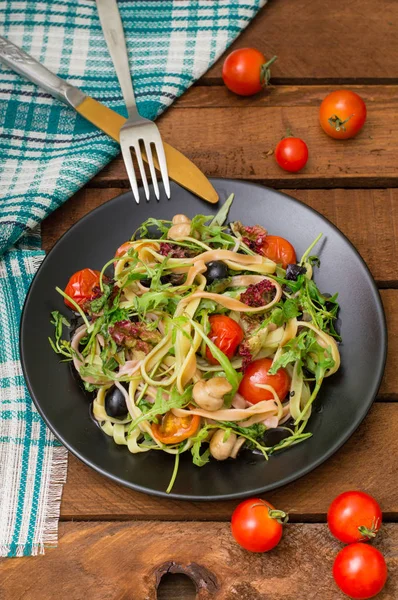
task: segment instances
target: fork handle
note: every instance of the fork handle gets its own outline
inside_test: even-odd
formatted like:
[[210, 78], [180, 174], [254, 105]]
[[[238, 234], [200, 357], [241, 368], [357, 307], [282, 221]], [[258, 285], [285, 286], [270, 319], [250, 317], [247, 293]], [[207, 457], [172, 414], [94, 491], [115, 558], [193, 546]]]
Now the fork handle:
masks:
[[126, 106], [128, 111], [129, 117], [139, 116], [136, 104], [129, 64], [128, 55], [123, 27], [117, 3], [117, 0], [96, 0], [97, 7], [103, 32], [118, 78]]

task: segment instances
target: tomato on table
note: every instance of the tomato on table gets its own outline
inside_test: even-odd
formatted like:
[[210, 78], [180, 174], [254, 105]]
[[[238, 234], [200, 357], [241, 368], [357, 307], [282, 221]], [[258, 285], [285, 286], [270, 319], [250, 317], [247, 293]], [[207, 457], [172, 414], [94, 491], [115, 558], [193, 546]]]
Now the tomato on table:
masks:
[[283, 529], [282, 524], [287, 522], [288, 517], [286, 513], [275, 509], [270, 503], [258, 498], [253, 498], [244, 501], [238, 505], [233, 513], [231, 523], [231, 530], [234, 538], [238, 544], [247, 550], [253, 552], [267, 552], [276, 546], [279, 542], [282, 536]]
[[176, 416], [171, 410], [166, 413], [158, 417], [158, 423], [153, 423], [151, 427], [154, 437], [164, 444], [177, 444], [187, 439], [196, 433], [200, 425], [200, 417], [196, 415], [189, 415], [182, 417]]
[[381, 552], [374, 547], [370, 545], [362, 543], [354, 543], [345, 547], [338, 553], [333, 566], [333, 576], [337, 585], [341, 590], [344, 593], [354, 600], [365, 600], [375, 597], [383, 588], [387, 579], [387, 568], [385, 560]]
[[297, 172], [304, 168], [308, 160], [308, 148], [306, 144], [302, 139], [295, 137], [285, 137], [277, 145], [275, 151], [275, 158], [279, 166], [283, 169], [290, 172]]
[[331, 93], [325, 97], [321, 104], [319, 115], [320, 123], [326, 134], [335, 139], [348, 139], [354, 137], [362, 128], [366, 120], [366, 116], [367, 112], [365, 103], [359, 95], [354, 92], [347, 90], [339, 90]]
[[368, 540], [376, 536], [382, 522], [382, 512], [380, 506], [374, 498], [364, 492], [358, 491], [347, 491], [336, 497], [329, 508], [327, 516], [328, 525], [331, 532], [337, 539], [346, 544]]
[[[217, 314], [209, 316], [210, 330], [208, 337], [230, 360], [234, 355], [238, 346], [242, 341], [244, 337], [244, 333], [243, 330], [238, 323], [231, 318], [225, 315], [215, 315]], [[208, 346], [206, 349], [206, 357], [209, 362], [214, 365], [219, 364], [218, 360], [214, 358]]]
[[297, 260], [294, 248], [290, 242], [279, 236], [267, 235], [262, 249], [263, 255], [278, 264], [281, 264], [285, 270], [288, 264], [295, 264]]
[[271, 386], [275, 391], [281, 401], [285, 398], [290, 388], [291, 379], [288, 373], [284, 368], [280, 368], [274, 376], [268, 373], [273, 361], [269, 358], [261, 358], [250, 363], [246, 370], [239, 387], [239, 392], [250, 404], [256, 404], [264, 400], [270, 400], [274, 398], [271, 391], [259, 387], [255, 384], [263, 384]]
[[[97, 297], [100, 283], [100, 271], [87, 268], [77, 272], [71, 276], [65, 289], [65, 293], [81, 307], [84, 309], [86, 303], [93, 300]], [[75, 306], [65, 297], [64, 301], [67, 306], [73, 310], [76, 310]]]
[[242, 48], [231, 52], [224, 61], [222, 72], [223, 81], [228, 88], [233, 92], [239, 95], [246, 96], [251, 96], [261, 91], [264, 87], [268, 85], [271, 75], [269, 66], [277, 59], [276, 55], [267, 61], [263, 53], [256, 49], [252, 48]]

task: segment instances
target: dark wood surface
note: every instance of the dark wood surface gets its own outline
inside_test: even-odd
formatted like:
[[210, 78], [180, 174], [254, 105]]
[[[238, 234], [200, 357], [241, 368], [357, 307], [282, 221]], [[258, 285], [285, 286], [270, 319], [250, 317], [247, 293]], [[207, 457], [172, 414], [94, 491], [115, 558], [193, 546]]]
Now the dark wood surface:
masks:
[[[272, 90], [254, 98], [238, 98], [221, 86], [221, 60], [158, 121], [165, 139], [185, 153], [209, 176], [241, 178], [280, 188], [324, 214], [348, 236], [366, 261], [380, 288], [388, 320], [389, 346], [386, 373], [375, 405], [355, 434], [329, 461], [301, 480], [266, 495], [269, 500], [291, 513], [291, 521], [277, 550], [267, 555], [252, 555], [240, 549], [231, 538], [228, 521], [236, 502], [208, 503], [177, 502], [142, 495], [112, 483], [71, 457], [62, 502], [59, 546], [42, 557], [7, 560], [0, 562], [0, 599], [35, 599], [155, 600], [157, 586], [163, 574], [158, 600], [192, 600], [195, 595], [179, 572], [189, 576], [197, 586], [196, 598], [226, 600], [338, 600], [342, 597], [331, 579], [331, 566], [339, 545], [330, 537], [325, 522], [328, 505], [336, 494], [354, 487], [373, 493], [381, 503], [386, 523], [375, 544], [386, 554], [390, 579], [379, 600], [398, 599], [397, 547], [398, 543], [398, 403], [398, 162], [398, 3], [394, 0], [349, 0], [343, 3], [326, 3], [320, 0], [272, 0], [235, 43], [234, 47], [255, 46], [270, 56], [277, 53]], [[95, 207], [124, 191], [129, 185], [121, 159], [117, 159], [43, 223], [43, 246], [47, 251], [67, 228]], [[360, 93], [368, 105], [368, 123], [356, 139], [341, 143], [325, 137], [316, 120], [321, 99], [330, 91], [343, 85]], [[311, 157], [304, 171], [294, 176], [279, 170], [270, 152], [288, 128], [308, 142]]]

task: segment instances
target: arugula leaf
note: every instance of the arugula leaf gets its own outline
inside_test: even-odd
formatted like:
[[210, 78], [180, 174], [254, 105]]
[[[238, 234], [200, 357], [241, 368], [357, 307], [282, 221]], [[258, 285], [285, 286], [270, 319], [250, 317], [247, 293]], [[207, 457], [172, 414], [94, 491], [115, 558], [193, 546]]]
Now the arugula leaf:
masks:
[[103, 285], [103, 294], [98, 298], [97, 298], [90, 303], [90, 309], [91, 313], [99, 313], [105, 306], [112, 291], [112, 287], [109, 284], [105, 283]]
[[181, 296], [165, 289], [164, 291], [154, 292], [149, 291], [139, 297], [137, 295], [134, 299], [134, 307], [138, 314], [145, 316], [147, 312], [163, 306], [171, 316], [174, 314], [177, 304], [181, 300]]
[[149, 217], [134, 233], [131, 239], [136, 239], [136, 235], [137, 237], [142, 239], [147, 238], [153, 239], [153, 231], [150, 231], [150, 228], [156, 229], [161, 233], [161, 237], [156, 239], [165, 239], [168, 231], [172, 225], [171, 221], [164, 220], [160, 220], [152, 217]]
[[205, 426], [196, 434], [195, 438], [192, 439], [193, 443], [191, 450], [193, 464], [199, 467], [201, 467], [208, 463], [210, 459], [210, 452], [209, 448], [205, 450], [202, 454], [200, 452], [202, 443], [205, 442], [209, 432], [209, 427]]
[[220, 226], [224, 224], [227, 218], [228, 214], [229, 211], [234, 199], [234, 194], [232, 193], [226, 200], [220, 209], [214, 217], [210, 223], [210, 226], [216, 225], [220, 225]]
[[66, 318], [58, 311], [52, 311], [51, 314], [52, 319], [50, 322], [55, 328], [55, 343], [49, 336], [48, 339], [50, 344], [55, 353], [65, 356], [67, 360], [73, 360], [72, 351], [70, 342], [62, 339], [63, 327], [64, 325], [70, 328], [70, 324]]
[[297, 299], [290, 298], [290, 299], [285, 300], [282, 307], [283, 315], [286, 320], [289, 320], [296, 317], [300, 315], [301, 313], [299, 309]]
[[130, 425], [128, 430], [128, 434], [136, 428], [141, 422], [146, 421], [153, 422], [157, 416], [165, 413], [174, 408], [182, 408], [188, 405], [192, 398], [192, 385], [185, 389], [183, 395], [179, 394], [178, 390], [174, 387], [171, 392], [168, 398], [164, 397], [165, 390], [159, 387], [157, 391], [156, 399], [151, 408], [151, 409], [137, 417]]

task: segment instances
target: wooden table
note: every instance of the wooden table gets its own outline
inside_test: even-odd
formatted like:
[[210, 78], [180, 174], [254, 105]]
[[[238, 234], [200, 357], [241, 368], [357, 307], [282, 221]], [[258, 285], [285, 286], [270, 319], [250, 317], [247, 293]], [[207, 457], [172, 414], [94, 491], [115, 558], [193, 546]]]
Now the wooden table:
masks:
[[[272, 0], [238, 40], [234, 47], [255, 46], [269, 55], [279, 55], [273, 70], [273, 88], [270, 92], [246, 99], [231, 95], [221, 83], [221, 60], [158, 121], [164, 138], [194, 160], [207, 175], [250, 180], [283, 190], [319, 211], [337, 225], [357, 247], [377, 280], [386, 311], [390, 338], [386, 372], [379, 395], [368, 417], [347, 444], [320, 468], [298, 481], [267, 495], [268, 500], [290, 513], [291, 521], [277, 550], [267, 555], [252, 555], [239, 548], [230, 537], [229, 519], [236, 502], [191, 503], [155, 498], [125, 489], [100, 476], [70, 455], [68, 477], [62, 500], [59, 546], [42, 557], [2, 561], [0, 572], [0, 598], [7, 600], [65, 600], [155, 600], [162, 573], [187, 573], [198, 585], [196, 598], [226, 600], [337, 600], [342, 598], [331, 577], [331, 565], [340, 545], [330, 537], [324, 518], [332, 497], [349, 488], [361, 488], [376, 496], [383, 509], [386, 522], [375, 544], [386, 554], [390, 578], [379, 599], [398, 599], [398, 369], [398, 98], [398, 2], [391, 0], [349, 0], [333, 3], [316, 0]], [[125, 169], [119, 157], [43, 224], [44, 248], [48, 251], [61, 234], [82, 216], [129, 187]], [[329, 139], [320, 129], [317, 115], [321, 99], [331, 90], [345, 86], [357, 91], [368, 105], [368, 122], [358, 138], [343, 143]], [[280, 170], [269, 152], [288, 128], [307, 141], [311, 155], [304, 173], [291, 175]], [[196, 597], [186, 577], [163, 578], [158, 599], [187, 600]]]

